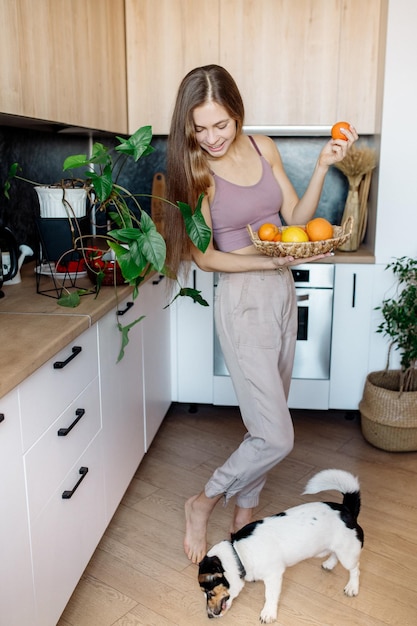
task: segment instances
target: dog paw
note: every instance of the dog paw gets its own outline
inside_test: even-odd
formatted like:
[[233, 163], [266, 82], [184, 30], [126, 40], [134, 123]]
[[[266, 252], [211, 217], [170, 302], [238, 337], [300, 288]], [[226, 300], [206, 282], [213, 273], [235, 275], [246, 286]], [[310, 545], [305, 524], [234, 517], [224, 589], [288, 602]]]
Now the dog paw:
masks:
[[322, 568], [327, 571], [331, 571], [336, 565], [338, 563], [338, 559], [335, 555], [331, 555], [327, 560], [322, 563]]
[[264, 608], [261, 612], [260, 617], [260, 622], [263, 624], [268, 624], [272, 623], [276, 621], [277, 615], [275, 611], [275, 613], [268, 610]]
[[355, 583], [348, 582], [344, 589], [344, 593], [348, 596], [350, 597], [357, 596], [359, 591], [358, 585]]

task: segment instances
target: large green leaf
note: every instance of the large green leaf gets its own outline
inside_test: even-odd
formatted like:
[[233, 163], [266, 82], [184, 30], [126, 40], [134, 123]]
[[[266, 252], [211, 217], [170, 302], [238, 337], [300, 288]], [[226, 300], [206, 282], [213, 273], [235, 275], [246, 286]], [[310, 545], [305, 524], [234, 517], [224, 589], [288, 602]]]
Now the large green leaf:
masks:
[[145, 156], [153, 152], [154, 148], [150, 144], [152, 137], [152, 126], [145, 126], [138, 129], [130, 138], [126, 139], [120, 137], [116, 137], [120, 143], [115, 149], [117, 151], [129, 156], [132, 156], [136, 162], [140, 157]]
[[211, 240], [211, 230], [206, 223], [201, 210], [202, 201], [205, 195], [201, 194], [194, 212], [188, 204], [178, 201], [177, 204], [183, 217], [187, 234], [192, 242], [201, 252], [205, 252]]
[[10, 181], [16, 176], [18, 172], [22, 170], [21, 166], [16, 162], [10, 166], [6, 181], [5, 182], [3, 187], [3, 191], [5, 196], [10, 201], [10, 197], [9, 192], [11, 187], [11, 183]]
[[97, 197], [100, 202], [103, 202], [109, 198], [112, 192], [113, 188], [112, 169], [110, 164], [107, 164], [104, 169], [102, 174], [100, 176], [94, 172], [90, 172], [90, 177]]
[[[129, 249], [130, 255], [127, 263], [126, 249], [124, 252], [112, 246], [116, 253], [117, 259], [122, 267], [119, 257], [119, 255], [126, 264], [126, 269], [130, 273], [129, 280], [136, 277], [143, 269], [147, 261], [156, 271], [161, 272], [164, 267], [166, 256], [166, 245], [164, 239], [157, 230], [154, 223], [150, 217], [146, 212], [142, 211], [140, 224], [140, 228], [125, 228], [114, 230], [108, 233], [112, 238], [122, 243], [129, 245]], [[132, 263], [136, 263], [140, 271], [133, 272], [136, 276], [132, 276]], [[122, 268], [122, 274], [127, 277]]]
[[90, 164], [104, 164], [111, 163], [111, 158], [109, 155], [109, 149], [101, 143], [97, 142], [93, 144], [91, 158], [84, 154], [73, 155], [66, 158], [63, 165], [63, 171], [84, 167]]
[[123, 276], [127, 282], [132, 283], [136, 278], [142, 274], [146, 266], [146, 261], [144, 257], [137, 254], [137, 248], [132, 243], [128, 249], [114, 241], [108, 241], [110, 248], [114, 251]]
[[209, 306], [208, 302], [200, 295], [201, 291], [196, 290], [192, 288], [181, 288], [169, 304], [163, 308], [167, 308], [179, 297], [190, 297], [194, 302], [199, 304], [203, 306]]
[[121, 346], [117, 361], [118, 363], [124, 356], [124, 351], [129, 342], [128, 334], [132, 327], [142, 320], [146, 316], [141, 316], [135, 320], [131, 323], [123, 327], [119, 322], [118, 324], [118, 328], [121, 333]]
[[57, 304], [64, 307], [71, 308], [75, 308], [79, 305], [80, 301], [80, 296], [88, 294], [93, 292], [89, 290], [84, 289], [80, 289], [74, 292], [63, 294], [57, 301]]

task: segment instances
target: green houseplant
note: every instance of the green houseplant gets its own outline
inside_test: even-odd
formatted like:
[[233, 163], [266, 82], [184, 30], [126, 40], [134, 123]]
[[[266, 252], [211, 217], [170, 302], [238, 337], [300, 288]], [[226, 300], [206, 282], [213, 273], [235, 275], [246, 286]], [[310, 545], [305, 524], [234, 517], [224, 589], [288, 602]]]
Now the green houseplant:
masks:
[[[371, 372], [367, 377], [363, 397], [360, 404], [362, 431], [366, 439], [381, 449], [396, 451], [417, 450], [417, 273], [417, 259], [402, 257], [396, 259], [387, 265], [386, 269], [392, 271], [397, 280], [397, 290], [393, 297], [385, 299], [376, 309], [381, 311], [383, 319], [375, 332], [382, 334], [390, 339], [386, 369], [379, 372]], [[400, 360], [401, 368], [396, 371], [388, 368], [392, 348], [399, 350], [401, 354]]]
[[[89, 245], [90, 235], [83, 235], [70, 204], [65, 198], [65, 187], [85, 187], [90, 199], [92, 211], [104, 212], [114, 226], [103, 235], [97, 236], [103, 240], [115, 257], [125, 282], [132, 286], [134, 299], [138, 296], [140, 285], [151, 272], [158, 272], [178, 282], [179, 289], [174, 299], [179, 296], [188, 296], [203, 305], [208, 305], [197, 290], [182, 287], [166, 266], [166, 249], [165, 240], [158, 231], [150, 215], [141, 207], [139, 198], [151, 194], [134, 194], [119, 184], [118, 180], [127, 159], [139, 160], [155, 150], [151, 145], [152, 130], [149, 125], [140, 128], [128, 138], [115, 137], [118, 143], [113, 150], [99, 142], [93, 144], [91, 155], [80, 154], [67, 157], [63, 165], [63, 173], [85, 167], [85, 177], [81, 179], [69, 178], [58, 182], [54, 186], [62, 189], [63, 201], [67, 213], [72, 237], [72, 249], [77, 252], [97, 275], [95, 292], [99, 291], [104, 274], [99, 266], [90, 260], [97, 254]], [[194, 209], [179, 200], [176, 204], [161, 198], [171, 210], [179, 210], [183, 217], [187, 233], [194, 245], [203, 251], [207, 248], [212, 233], [206, 224], [201, 212], [202, 195]], [[78, 289], [72, 290], [64, 287], [63, 294], [57, 301], [61, 306], [75, 307], [80, 303], [80, 296], [87, 294], [88, 290]], [[42, 184], [23, 178], [19, 163], [13, 163], [4, 186], [4, 193], [8, 199], [13, 179], [19, 179], [38, 187]], [[123, 336], [121, 354], [127, 342], [128, 332], [132, 326], [124, 327], [118, 324]]]

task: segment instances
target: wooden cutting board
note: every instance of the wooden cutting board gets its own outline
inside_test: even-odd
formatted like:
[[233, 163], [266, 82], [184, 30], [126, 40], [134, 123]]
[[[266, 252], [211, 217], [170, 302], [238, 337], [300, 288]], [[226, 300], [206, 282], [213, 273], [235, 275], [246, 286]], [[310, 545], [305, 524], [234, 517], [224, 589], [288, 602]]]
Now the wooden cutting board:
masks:
[[165, 176], [161, 171], [154, 174], [152, 187], [151, 210], [151, 216], [159, 233], [164, 237], [165, 235], [165, 202], [160, 198], [165, 198]]

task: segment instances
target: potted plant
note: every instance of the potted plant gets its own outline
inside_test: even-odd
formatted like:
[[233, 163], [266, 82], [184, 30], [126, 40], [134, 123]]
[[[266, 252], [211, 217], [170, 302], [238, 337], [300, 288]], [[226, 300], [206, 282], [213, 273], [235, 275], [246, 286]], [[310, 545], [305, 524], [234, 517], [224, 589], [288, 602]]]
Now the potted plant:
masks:
[[[366, 439], [375, 446], [389, 451], [404, 451], [417, 450], [417, 267], [417, 259], [401, 257], [388, 264], [386, 269], [391, 269], [398, 281], [395, 295], [391, 298], [383, 300], [382, 305], [375, 308], [381, 311], [383, 318], [376, 331], [390, 338], [387, 365], [384, 371], [372, 372], [368, 375], [365, 385], [363, 397], [359, 405], [362, 431]], [[401, 367], [398, 371], [389, 369], [390, 354], [393, 348], [401, 352]]]
[[[95, 293], [99, 290], [105, 277], [104, 266], [97, 262], [97, 254], [91, 246], [90, 235], [83, 234], [79, 226], [78, 217], [64, 191], [69, 187], [83, 188], [87, 192], [93, 212], [103, 212], [114, 227], [98, 238], [105, 242], [108, 254], [112, 254], [117, 263], [113, 264], [115, 273], [120, 270], [124, 281], [133, 287], [133, 298], [137, 297], [140, 285], [151, 272], [157, 272], [178, 281], [177, 277], [172, 275], [165, 264], [166, 254], [165, 240], [158, 231], [151, 217], [141, 206], [138, 198], [151, 194], [134, 194], [118, 184], [118, 178], [127, 159], [137, 161], [155, 150], [151, 145], [152, 130], [149, 125], [140, 128], [127, 139], [116, 137], [118, 144], [113, 150], [99, 142], [94, 143], [91, 155], [74, 155], [66, 158], [63, 165], [64, 172], [84, 167], [88, 168], [83, 179], [65, 179], [52, 186], [61, 190], [60, 201], [65, 206], [71, 234], [71, 248], [64, 253], [74, 252], [96, 277]], [[179, 210], [183, 217], [187, 233], [194, 245], [203, 251], [207, 248], [212, 233], [206, 224], [201, 211], [202, 195], [193, 210], [188, 204], [178, 201], [175, 205], [164, 198], [158, 198], [169, 205], [171, 210]], [[80, 297], [90, 290], [68, 288], [63, 285], [62, 294], [57, 301], [61, 306], [76, 307], [80, 301]], [[41, 188], [39, 183], [23, 178], [18, 162], [11, 166], [4, 188], [4, 193], [8, 199], [13, 178], [19, 179]], [[208, 305], [197, 290], [180, 286], [176, 296], [187, 296], [204, 305]], [[128, 329], [118, 324], [124, 336], [122, 341], [126, 346]]]

